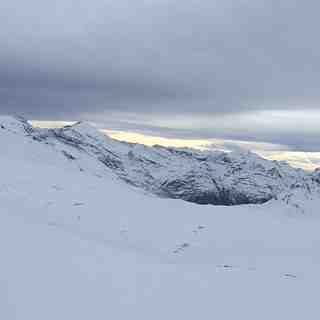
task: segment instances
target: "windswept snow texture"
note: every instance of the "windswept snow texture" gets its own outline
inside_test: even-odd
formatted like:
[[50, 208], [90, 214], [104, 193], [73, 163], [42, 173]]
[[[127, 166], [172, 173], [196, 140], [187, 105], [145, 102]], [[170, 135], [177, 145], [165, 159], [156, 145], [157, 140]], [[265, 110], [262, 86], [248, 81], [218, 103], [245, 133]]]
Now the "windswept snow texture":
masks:
[[[320, 223], [318, 209], [320, 203], [317, 188], [318, 172], [308, 176], [285, 165], [273, 163], [269, 164], [281, 168], [280, 174], [286, 173], [285, 182], [279, 187], [283, 192], [278, 198], [261, 205], [225, 206], [201, 206], [183, 201], [160, 198], [145, 192], [150, 186], [135, 166], [131, 167], [119, 156], [131, 150], [135, 155], [140, 148], [150, 161], [165, 163], [171, 158], [171, 150], [116, 143], [84, 125], [60, 131], [39, 132], [21, 120], [3, 116], [0, 120], [1, 173], [0, 190], [0, 247], [1, 257], [0, 280], [0, 318], [8, 320], [105, 319], [250, 319], [254, 320], [287, 319], [319, 319], [318, 294], [320, 283], [319, 269], [320, 263]], [[129, 180], [136, 174], [138, 189], [123, 182], [124, 178], [114, 172], [132, 169]], [[181, 167], [197, 163], [188, 156], [172, 153], [173, 158], [189, 159]], [[292, 177], [296, 187], [284, 187]], [[91, 136], [84, 143], [83, 134]], [[171, 171], [178, 172], [178, 163]], [[141, 189], [140, 183], [147, 183], [146, 187]], [[257, 162], [267, 165], [261, 158]], [[164, 173], [160, 167], [159, 176]]]

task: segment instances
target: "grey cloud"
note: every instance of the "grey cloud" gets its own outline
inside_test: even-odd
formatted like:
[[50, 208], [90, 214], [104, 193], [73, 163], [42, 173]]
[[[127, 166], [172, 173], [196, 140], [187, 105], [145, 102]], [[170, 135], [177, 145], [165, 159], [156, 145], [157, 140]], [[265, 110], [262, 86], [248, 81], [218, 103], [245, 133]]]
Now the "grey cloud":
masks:
[[[68, 73], [61, 70], [47, 70], [34, 65], [22, 65], [0, 64], [0, 97], [1, 111], [9, 113], [21, 113], [28, 117], [46, 118], [75, 117], [79, 117], [82, 112], [98, 113], [109, 109], [114, 110], [130, 111], [133, 108], [139, 108], [139, 104], [151, 106], [154, 102], [167, 104], [168, 101], [175, 101], [177, 98], [175, 84], [170, 84], [165, 82], [161, 83], [155, 79], [145, 79], [142, 77], [137, 77], [133, 78], [130, 74], [122, 74], [109, 71], [102, 78], [91, 74], [85, 75], [80, 72]], [[179, 98], [190, 96], [186, 90], [184, 93], [182, 87], [178, 89], [180, 93]]]

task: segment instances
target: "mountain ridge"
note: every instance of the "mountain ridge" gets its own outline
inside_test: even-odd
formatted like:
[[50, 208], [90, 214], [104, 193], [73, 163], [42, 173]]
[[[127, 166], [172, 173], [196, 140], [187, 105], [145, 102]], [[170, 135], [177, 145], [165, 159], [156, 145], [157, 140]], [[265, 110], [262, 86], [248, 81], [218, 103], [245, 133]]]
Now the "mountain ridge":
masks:
[[281, 200], [290, 204], [296, 198], [296, 194], [303, 194], [303, 197], [318, 197], [320, 186], [320, 170], [309, 173], [301, 169], [294, 168], [284, 162], [267, 160], [251, 152], [200, 151], [187, 148], [178, 148], [159, 146], [150, 147], [145, 145], [118, 141], [111, 138], [98, 130], [88, 123], [80, 122], [57, 129], [45, 129], [35, 128], [22, 117], [0, 117], [0, 125], [2, 129], [18, 134], [22, 134], [59, 152], [70, 161], [79, 162], [79, 168], [83, 170], [82, 160], [88, 157], [102, 166], [115, 177], [135, 187], [157, 196], [184, 200], [200, 204], [225, 205], [260, 204], [273, 200]]

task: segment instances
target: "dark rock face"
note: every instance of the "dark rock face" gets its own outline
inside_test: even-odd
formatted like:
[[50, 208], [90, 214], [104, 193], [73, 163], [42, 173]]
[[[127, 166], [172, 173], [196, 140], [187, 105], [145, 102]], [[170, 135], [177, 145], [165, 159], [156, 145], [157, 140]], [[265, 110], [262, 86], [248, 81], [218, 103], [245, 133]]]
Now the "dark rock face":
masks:
[[168, 181], [161, 185], [161, 189], [164, 195], [170, 198], [180, 198], [187, 201], [199, 204], [228, 205], [253, 204], [261, 204], [268, 201], [273, 198], [272, 193], [267, 193], [262, 196], [257, 195], [251, 196], [245, 192], [236, 189], [231, 187], [227, 187], [222, 184], [220, 186], [215, 182], [207, 183], [205, 188], [201, 186], [195, 177], [190, 177], [190, 176], [183, 179], [177, 179], [172, 181]]
[[320, 168], [316, 169], [312, 174], [312, 177], [313, 181], [314, 181], [320, 184]]
[[311, 193], [311, 189], [320, 184], [320, 170], [310, 174], [300, 169], [294, 169], [286, 163], [266, 160], [253, 153], [247, 152], [227, 153], [219, 151], [198, 151], [189, 149], [169, 148], [158, 146], [150, 147], [113, 140], [85, 123], [79, 123], [59, 129], [35, 129], [26, 122], [21, 120], [14, 127], [18, 127], [25, 133], [40, 143], [44, 143], [49, 147], [59, 149], [69, 161], [78, 162], [82, 168], [81, 159], [89, 157], [101, 164], [118, 178], [129, 184], [160, 196], [184, 200], [200, 204], [225, 205], [260, 204], [276, 198], [281, 194], [285, 192], [289, 193], [299, 188]]

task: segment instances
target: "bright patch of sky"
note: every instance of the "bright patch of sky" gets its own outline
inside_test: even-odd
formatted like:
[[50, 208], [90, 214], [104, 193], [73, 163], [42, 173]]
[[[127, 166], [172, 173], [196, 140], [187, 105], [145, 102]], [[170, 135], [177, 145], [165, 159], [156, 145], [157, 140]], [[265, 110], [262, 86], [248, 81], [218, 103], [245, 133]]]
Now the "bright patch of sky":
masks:
[[[101, 128], [99, 124], [91, 123], [109, 136], [117, 140], [144, 144], [149, 146], [160, 145], [168, 147], [191, 148], [202, 150], [214, 150], [233, 151], [244, 150], [254, 152], [268, 159], [288, 162], [293, 166], [302, 168], [306, 170], [313, 170], [320, 166], [320, 152], [307, 152], [296, 150], [289, 146], [281, 144], [231, 139], [213, 138], [184, 138], [179, 135], [175, 136], [171, 134], [170, 137], [154, 134], [148, 130], [135, 130], [137, 131]], [[34, 126], [49, 128], [61, 127], [75, 123], [71, 121], [31, 121]], [[264, 121], [261, 114], [256, 116], [256, 120]], [[292, 118], [292, 123], [288, 122], [289, 128], [298, 118]], [[281, 116], [281, 112], [275, 114], [275, 122], [277, 117]], [[272, 121], [270, 119], [265, 125], [271, 125]], [[239, 122], [240, 127], [246, 124]], [[157, 123], [161, 128], [161, 122]], [[234, 124], [237, 119], [233, 119]], [[175, 119], [171, 121], [175, 124]], [[305, 115], [300, 114], [301, 118]], [[220, 128], [224, 125], [221, 123]]]

